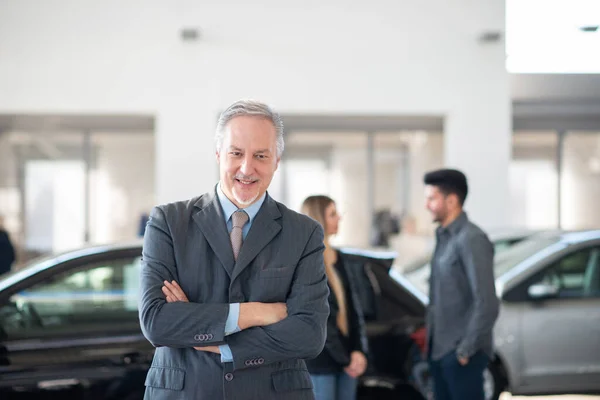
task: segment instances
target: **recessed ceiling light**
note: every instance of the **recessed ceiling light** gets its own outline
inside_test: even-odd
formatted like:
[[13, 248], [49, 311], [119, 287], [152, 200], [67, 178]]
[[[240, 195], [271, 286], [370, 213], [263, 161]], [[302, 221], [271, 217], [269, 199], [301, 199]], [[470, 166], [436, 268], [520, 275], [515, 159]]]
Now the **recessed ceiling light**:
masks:
[[596, 25], [592, 25], [588, 26], [583, 26], [579, 28], [582, 32], [597, 32], [600, 28], [600, 26]]

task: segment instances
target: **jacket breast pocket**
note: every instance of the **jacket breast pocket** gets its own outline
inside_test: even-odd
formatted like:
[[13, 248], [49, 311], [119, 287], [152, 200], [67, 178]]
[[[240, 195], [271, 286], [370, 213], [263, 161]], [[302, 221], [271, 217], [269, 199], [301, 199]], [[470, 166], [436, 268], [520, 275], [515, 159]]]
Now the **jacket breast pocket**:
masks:
[[145, 386], [149, 387], [179, 391], [183, 390], [185, 379], [185, 370], [179, 368], [165, 367], [151, 367], [148, 372], [145, 382]]
[[288, 369], [275, 372], [272, 375], [272, 380], [274, 389], [276, 392], [295, 391], [293, 390], [312, 389], [313, 387], [312, 382], [308, 371], [304, 369]]
[[285, 266], [287, 267], [271, 268], [260, 270], [259, 277], [266, 279], [271, 278], [282, 278], [291, 276], [294, 272], [295, 269], [294, 266]]

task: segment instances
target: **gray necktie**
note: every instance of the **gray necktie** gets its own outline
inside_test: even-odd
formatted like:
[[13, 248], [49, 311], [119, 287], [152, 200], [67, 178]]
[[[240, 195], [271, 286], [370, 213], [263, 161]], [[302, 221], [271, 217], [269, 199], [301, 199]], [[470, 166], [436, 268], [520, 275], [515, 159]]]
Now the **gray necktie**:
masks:
[[249, 218], [248, 214], [244, 210], [239, 210], [234, 212], [232, 216], [232, 222], [233, 226], [230, 234], [230, 238], [234, 256], [234, 258], [237, 262], [238, 255], [242, 246], [243, 240], [243, 229], [244, 225], [248, 222]]

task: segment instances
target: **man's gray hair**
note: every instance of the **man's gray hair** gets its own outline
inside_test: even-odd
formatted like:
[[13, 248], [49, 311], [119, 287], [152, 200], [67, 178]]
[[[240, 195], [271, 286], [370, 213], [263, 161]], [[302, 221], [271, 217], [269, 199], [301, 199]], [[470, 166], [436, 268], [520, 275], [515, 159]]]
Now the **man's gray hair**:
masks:
[[217, 125], [215, 138], [216, 150], [221, 152], [225, 133], [225, 128], [230, 121], [236, 117], [243, 116], [253, 116], [265, 118], [272, 122], [276, 130], [276, 135], [277, 157], [281, 157], [284, 150], [284, 129], [283, 122], [279, 114], [266, 104], [253, 100], [238, 100], [221, 113]]

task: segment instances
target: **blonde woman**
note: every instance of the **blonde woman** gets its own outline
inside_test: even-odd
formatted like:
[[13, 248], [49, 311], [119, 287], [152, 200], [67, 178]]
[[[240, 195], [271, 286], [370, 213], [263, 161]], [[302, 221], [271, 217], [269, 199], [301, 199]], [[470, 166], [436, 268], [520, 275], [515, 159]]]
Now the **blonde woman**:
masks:
[[344, 254], [332, 247], [329, 241], [330, 237], [338, 232], [338, 227], [340, 219], [335, 202], [327, 196], [318, 195], [306, 198], [302, 206], [302, 212], [322, 224], [325, 233], [324, 242], [325, 247], [324, 256], [325, 266], [330, 292], [329, 297], [330, 313], [327, 325], [327, 336], [325, 346], [320, 355], [314, 359], [306, 360], [313, 384], [316, 400], [356, 400], [357, 378], [364, 373], [367, 365], [367, 341], [364, 322], [356, 291], [344, 264]]

